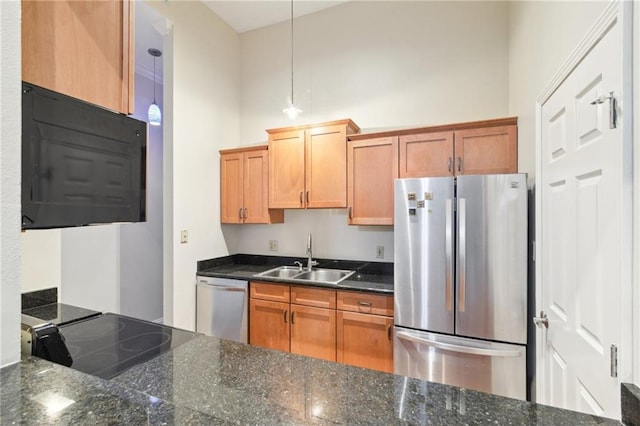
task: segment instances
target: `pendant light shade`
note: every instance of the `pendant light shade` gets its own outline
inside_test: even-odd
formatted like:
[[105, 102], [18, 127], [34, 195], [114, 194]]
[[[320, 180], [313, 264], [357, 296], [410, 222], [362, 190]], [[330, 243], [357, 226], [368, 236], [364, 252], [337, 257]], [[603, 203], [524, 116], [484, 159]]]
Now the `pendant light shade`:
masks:
[[148, 124], [155, 126], [159, 126], [162, 121], [162, 114], [160, 109], [156, 101], [156, 58], [161, 56], [162, 52], [157, 49], [151, 48], [147, 50], [149, 54], [154, 57], [154, 79], [153, 83], [154, 91], [154, 98], [152, 103], [149, 107], [148, 112]]
[[295, 106], [294, 101], [294, 58], [293, 54], [294, 50], [294, 38], [293, 15], [293, 0], [291, 0], [291, 5], [290, 9], [291, 13], [290, 30], [290, 39], [291, 53], [290, 57], [291, 61], [291, 95], [288, 106], [281, 111], [288, 116], [289, 119], [295, 119], [302, 111], [301, 109]]

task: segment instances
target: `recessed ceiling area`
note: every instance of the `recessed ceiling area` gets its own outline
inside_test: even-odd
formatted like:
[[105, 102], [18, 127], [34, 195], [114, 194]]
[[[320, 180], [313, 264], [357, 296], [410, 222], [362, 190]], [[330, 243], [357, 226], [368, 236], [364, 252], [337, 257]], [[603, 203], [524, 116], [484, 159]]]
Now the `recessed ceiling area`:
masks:
[[[291, 2], [288, 0], [228, 0], [224, 1], [210, 0], [203, 0], [203, 3], [215, 12], [218, 16], [232, 27], [236, 32], [241, 33], [289, 20], [291, 16]], [[350, 0], [294, 0], [293, 4], [294, 18], [306, 15], [344, 3]]]

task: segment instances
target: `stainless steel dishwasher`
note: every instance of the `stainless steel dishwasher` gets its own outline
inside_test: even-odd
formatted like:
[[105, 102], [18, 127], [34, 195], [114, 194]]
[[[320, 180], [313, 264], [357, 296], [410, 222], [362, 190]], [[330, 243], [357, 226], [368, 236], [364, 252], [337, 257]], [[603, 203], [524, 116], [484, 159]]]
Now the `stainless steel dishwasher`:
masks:
[[247, 343], [248, 327], [248, 281], [201, 276], [197, 275], [196, 298], [196, 331], [207, 335], [240, 342]]

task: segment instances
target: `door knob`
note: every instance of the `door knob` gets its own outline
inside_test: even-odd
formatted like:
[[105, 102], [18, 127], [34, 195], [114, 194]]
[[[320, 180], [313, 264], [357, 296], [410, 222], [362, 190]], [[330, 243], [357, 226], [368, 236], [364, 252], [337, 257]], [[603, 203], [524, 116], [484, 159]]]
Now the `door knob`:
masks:
[[549, 322], [548, 317], [544, 311], [541, 311], [539, 316], [537, 317], [533, 317], [533, 321], [536, 326], [540, 327], [544, 326], [546, 328], [550, 327], [549, 326]]

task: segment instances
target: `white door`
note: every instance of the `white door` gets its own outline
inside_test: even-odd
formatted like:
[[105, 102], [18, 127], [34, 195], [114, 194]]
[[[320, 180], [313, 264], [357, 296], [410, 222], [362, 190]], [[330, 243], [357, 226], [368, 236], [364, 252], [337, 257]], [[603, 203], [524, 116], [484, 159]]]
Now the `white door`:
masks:
[[618, 19], [541, 107], [541, 147], [540, 168], [541, 226], [539, 234], [541, 247], [541, 276], [537, 283], [541, 288], [541, 308], [548, 317], [548, 328], [538, 327], [537, 333], [542, 333], [538, 372], [538, 401], [563, 408], [620, 419], [620, 383], [611, 373], [611, 347], [621, 347], [622, 310], [621, 293], [629, 276], [630, 237], [628, 187], [630, 172], [623, 162], [624, 154], [621, 109], [617, 108], [617, 128], [610, 129], [610, 91], [619, 103], [622, 98], [622, 61], [623, 43], [620, 19]]

